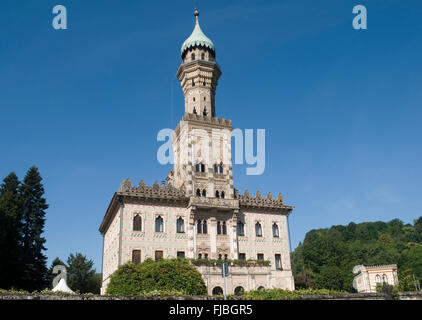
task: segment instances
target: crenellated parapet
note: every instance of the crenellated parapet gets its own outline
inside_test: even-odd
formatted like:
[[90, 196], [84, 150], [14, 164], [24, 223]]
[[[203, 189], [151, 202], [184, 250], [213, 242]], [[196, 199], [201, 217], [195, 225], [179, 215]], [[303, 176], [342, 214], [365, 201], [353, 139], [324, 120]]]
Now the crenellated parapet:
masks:
[[295, 207], [289, 206], [284, 205], [284, 198], [280, 192], [277, 198], [274, 198], [270, 192], [269, 192], [265, 198], [261, 194], [258, 190], [255, 194], [255, 196], [251, 196], [248, 190], [245, 190], [244, 195], [239, 195], [237, 190], [235, 190], [235, 195], [239, 200], [239, 205], [242, 207], [257, 207], [261, 208], [284, 209], [291, 210]]
[[158, 199], [179, 200], [186, 201], [188, 200], [185, 195], [185, 191], [182, 185], [182, 188], [175, 188], [171, 183], [165, 184], [164, 180], [160, 185], [156, 180], [152, 186], [147, 186], [143, 180], [141, 180], [138, 186], [133, 186], [129, 178], [126, 178], [122, 183], [118, 191], [118, 195], [127, 196], [131, 196], [147, 198]]

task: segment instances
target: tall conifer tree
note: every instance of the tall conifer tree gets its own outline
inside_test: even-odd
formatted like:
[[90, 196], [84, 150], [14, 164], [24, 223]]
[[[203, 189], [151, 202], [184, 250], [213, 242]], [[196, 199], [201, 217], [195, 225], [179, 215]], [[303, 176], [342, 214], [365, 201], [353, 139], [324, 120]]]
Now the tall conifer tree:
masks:
[[23, 181], [21, 188], [21, 192], [23, 207], [22, 213], [23, 225], [23, 242], [24, 264], [24, 274], [22, 279], [25, 290], [43, 290], [47, 285], [47, 276], [46, 257], [42, 252], [47, 249], [44, 246], [46, 240], [41, 236], [44, 230], [45, 216], [45, 210], [49, 207], [44, 196], [44, 188], [41, 182], [42, 180], [37, 168], [33, 166], [28, 171]]
[[0, 288], [7, 289], [12, 287], [19, 288], [19, 280], [22, 274], [22, 239], [21, 232], [22, 230], [21, 215], [22, 206], [21, 199], [19, 192], [20, 183], [15, 173], [11, 172], [3, 181], [3, 183], [0, 187]]

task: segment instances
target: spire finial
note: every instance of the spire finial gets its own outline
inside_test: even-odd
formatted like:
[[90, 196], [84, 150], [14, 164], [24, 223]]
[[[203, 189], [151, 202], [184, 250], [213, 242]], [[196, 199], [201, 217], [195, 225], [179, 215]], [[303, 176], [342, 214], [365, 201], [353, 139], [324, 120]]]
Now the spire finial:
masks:
[[199, 12], [197, 8], [197, 0], [195, 0], [195, 6], [194, 15], [198, 20]]

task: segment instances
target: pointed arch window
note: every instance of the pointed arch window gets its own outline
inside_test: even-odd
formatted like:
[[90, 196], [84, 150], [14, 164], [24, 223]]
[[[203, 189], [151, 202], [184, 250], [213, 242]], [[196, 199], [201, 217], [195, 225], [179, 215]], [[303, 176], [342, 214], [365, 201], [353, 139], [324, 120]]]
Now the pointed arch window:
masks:
[[205, 164], [201, 163], [200, 164], [200, 168], [201, 172], [205, 172]]
[[223, 174], [223, 166], [222, 162], [219, 166], [219, 173], [222, 174]]
[[142, 231], [142, 219], [140, 215], [136, 214], [133, 219], [133, 231]]
[[184, 222], [183, 218], [179, 217], [177, 220], [177, 233], [184, 233]]
[[207, 116], [208, 113], [206, 107], [205, 107], [203, 112], [203, 116]]
[[219, 191], [217, 190], [215, 194], [215, 197], [218, 198], [220, 197]]
[[223, 190], [221, 193], [221, 198], [224, 199], [225, 197], [225, 193]]
[[201, 59], [204, 60], [205, 60], [205, 53], [201, 53]]
[[216, 164], [214, 164], [214, 173], [217, 174], [218, 174], [218, 165]]
[[196, 196], [199, 197], [201, 196], [201, 192], [200, 189], [197, 189], [196, 192]]
[[225, 220], [222, 224], [222, 231], [223, 235], [226, 235], [227, 233], [227, 229]]
[[201, 234], [202, 232], [201, 224], [201, 220], [197, 220], [197, 234]]
[[205, 219], [203, 222], [203, 234], [207, 234], [207, 222]]
[[220, 235], [222, 230], [221, 229], [221, 225], [220, 221], [217, 221], [217, 234]]
[[196, 108], [194, 106], [193, 113], [193, 114], [197, 114]]
[[279, 237], [279, 229], [277, 224], [275, 222], [272, 227], [273, 235], [273, 237]]
[[258, 221], [255, 226], [256, 236], [258, 237], [262, 237], [262, 227], [260, 223]]
[[244, 223], [242, 221], [238, 221], [237, 228], [237, 234], [240, 236], [244, 236]]
[[202, 190], [202, 197], [206, 197], [206, 190], [204, 190], [206, 189]]
[[195, 60], [195, 53], [192, 53], [191, 55], [191, 59], [192, 61]]
[[382, 277], [382, 282], [386, 284], [388, 284], [388, 280], [386, 275], [384, 274]]
[[156, 217], [155, 222], [155, 232], [163, 232], [163, 218], [161, 216], [157, 216], [159, 217]]

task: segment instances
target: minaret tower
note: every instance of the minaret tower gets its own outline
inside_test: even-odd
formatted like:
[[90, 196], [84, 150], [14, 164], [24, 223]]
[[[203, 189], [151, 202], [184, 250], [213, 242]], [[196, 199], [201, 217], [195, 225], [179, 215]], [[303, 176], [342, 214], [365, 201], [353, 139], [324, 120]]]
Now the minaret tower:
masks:
[[214, 44], [203, 32], [199, 24], [199, 11], [195, 9], [194, 14], [196, 21], [194, 29], [191, 35], [182, 45], [181, 52], [182, 62], [177, 72], [177, 76], [181, 83], [185, 98], [185, 112], [188, 113], [198, 114], [206, 116], [215, 117], [215, 97], [216, 89], [221, 72], [215, 60], [216, 54]]
[[231, 154], [231, 138], [232, 126], [231, 121], [216, 117], [215, 104], [215, 97], [218, 80], [221, 75], [220, 69], [216, 62], [216, 52], [214, 44], [203, 32], [199, 24], [199, 12], [195, 8], [194, 15], [196, 20], [193, 32], [184, 42], [181, 49], [181, 56], [182, 60], [177, 72], [177, 76], [180, 81], [185, 96], [185, 114], [176, 129], [172, 141], [174, 156], [174, 170], [170, 172], [168, 179], [176, 188], [185, 187], [187, 197], [233, 199], [234, 195]]

